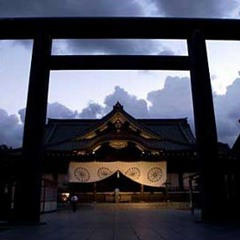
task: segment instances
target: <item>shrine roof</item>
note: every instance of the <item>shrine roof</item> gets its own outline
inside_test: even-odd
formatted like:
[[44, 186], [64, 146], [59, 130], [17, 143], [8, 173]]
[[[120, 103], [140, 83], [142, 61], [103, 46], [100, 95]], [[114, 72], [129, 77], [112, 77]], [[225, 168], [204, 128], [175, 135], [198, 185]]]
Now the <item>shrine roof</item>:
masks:
[[[101, 119], [48, 119], [48, 122], [46, 126], [45, 141], [46, 149], [58, 151], [71, 151], [75, 149], [81, 149], [88, 148], [102, 141], [110, 140], [115, 138], [120, 139], [129, 138], [130, 141], [137, 142], [148, 148], [165, 150], [170, 151], [187, 150], [192, 149], [195, 144], [195, 138], [188, 123], [187, 118], [169, 119], [136, 119], [125, 111], [120, 103], [117, 103], [113, 108], [113, 110]], [[106, 128], [108, 128], [110, 123], [114, 126], [118, 120], [122, 124], [126, 121], [133, 131], [126, 136], [122, 135], [115, 135], [109, 132], [104, 132]]]

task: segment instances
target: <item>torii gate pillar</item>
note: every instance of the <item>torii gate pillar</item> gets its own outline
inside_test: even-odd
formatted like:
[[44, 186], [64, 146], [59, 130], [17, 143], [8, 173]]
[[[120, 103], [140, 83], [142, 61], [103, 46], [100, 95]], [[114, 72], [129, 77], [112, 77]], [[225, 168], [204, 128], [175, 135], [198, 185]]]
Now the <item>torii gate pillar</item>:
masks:
[[223, 167], [221, 161], [218, 157], [218, 146], [216, 126], [210, 78], [205, 40], [202, 33], [198, 30], [193, 33], [192, 37], [188, 39], [188, 46], [190, 61], [190, 66], [191, 82], [193, 103], [195, 123], [196, 138], [199, 155], [200, 190], [201, 198], [202, 220], [217, 220], [224, 219], [225, 215], [224, 198], [225, 198], [224, 189], [224, 182]]
[[13, 220], [20, 222], [38, 223], [40, 220], [40, 211], [41, 189], [42, 173], [43, 151], [43, 145], [44, 131], [46, 120], [47, 103], [49, 82], [49, 76], [50, 70], [48, 65], [51, 52], [51, 47], [52, 41], [49, 35], [40, 31], [34, 40], [33, 45], [31, 68], [30, 73], [28, 95], [24, 129], [23, 146], [23, 150], [21, 162], [19, 165], [19, 173], [17, 176], [15, 197], [14, 206], [14, 213]]

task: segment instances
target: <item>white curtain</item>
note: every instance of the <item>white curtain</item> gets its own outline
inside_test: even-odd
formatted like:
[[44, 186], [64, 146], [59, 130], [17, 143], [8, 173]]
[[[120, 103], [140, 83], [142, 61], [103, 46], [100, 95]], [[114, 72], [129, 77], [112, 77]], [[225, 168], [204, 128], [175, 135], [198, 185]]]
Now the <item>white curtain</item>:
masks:
[[99, 162], [93, 161], [95, 162], [70, 162], [69, 167], [69, 182], [74, 182], [87, 183], [100, 181], [107, 178], [113, 174], [118, 171], [127, 177], [134, 181], [144, 185], [155, 187], [161, 187], [166, 181], [166, 175], [167, 177], [166, 168], [167, 163], [163, 161], [155, 162], [148, 162], [144, 161], [134, 162], [123, 162], [119, 161], [111, 162]]

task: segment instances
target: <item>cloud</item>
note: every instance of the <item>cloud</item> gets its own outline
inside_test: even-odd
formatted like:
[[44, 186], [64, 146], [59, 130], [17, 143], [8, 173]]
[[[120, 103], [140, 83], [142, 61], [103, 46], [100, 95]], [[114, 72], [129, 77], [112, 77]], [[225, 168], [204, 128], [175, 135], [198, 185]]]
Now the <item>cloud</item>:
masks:
[[[187, 0], [138, 0], [122, 0], [116, 4], [116, 0], [64, 0], [46, 0], [42, 1], [36, 0], [14, 0], [8, 1], [0, 0], [0, 17], [85, 17], [83, 16], [102, 17], [110, 16], [114, 17], [118, 16], [125, 17], [135, 16], [164, 17], [192, 17], [215, 18], [234, 17], [233, 13], [236, 12], [238, 13], [240, 9], [237, 11], [239, 3], [235, 0], [228, 1], [222, 0], [201, 0], [197, 1]], [[69, 40], [61, 43], [62, 46], [54, 47], [54, 53], [60, 52], [64, 45], [69, 53], [80, 51], [84, 54], [157, 54], [160, 52], [173, 54], [172, 50], [165, 50], [163, 46], [152, 41], [143, 41], [137, 40], [133, 41], [127, 40], [122, 41], [122, 40], [109, 41], [103, 40], [99, 41], [93, 40], [84, 40], [80, 41], [74, 40]], [[30, 42], [25, 42], [24, 46], [30, 46]], [[235, 13], [235, 17], [239, 17]]]
[[222, 0], [195, 0], [197, 1], [189, 0], [160, 0], [162, 1], [156, 0], [149, 0], [155, 7], [158, 14], [168, 17], [184, 17], [207, 18], [217, 18], [232, 17], [234, 12], [239, 6], [239, 1], [235, 0], [230, 1]]
[[8, 114], [5, 110], [1, 109], [0, 110], [0, 145], [3, 144], [8, 145], [6, 146], [18, 147], [21, 145], [22, 139], [23, 129], [23, 125], [20, 123], [18, 118], [17, 115], [8, 115]]
[[0, 0], [0, 16], [3, 17], [62, 17], [85, 16], [132, 16], [130, 15], [136, 16], [143, 15], [144, 11], [141, 4], [134, 0], [121, 0], [120, 4], [113, 0], [54, 0], [45, 0], [41, 1], [37, 0], [12, 0], [10, 1]]
[[[147, 98], [151, 105], [149, 109], [149, 113], [151, 117], [164, 117], [168, 118], [187, 117], [191, 126], [194, 132], [194, 122], [191, 91], [190, 80], [188, 77], [181, 78], [177, 77], [170, 77], [170, 76], [166, 78], [165, 84], [163, 89], [155, 91], [150, 92]], [[238, 121], [240, 118], [240, 113], [239, 109], [240, 103], [240, 96], [238, 90], [240, 87], [240, 78], [238, 78], [228, 87], [225, 95], [221, 95], [213, 94], [216, 123], [218, 136], [218, 140], [222, 142], [227, 143], [231, 146], [234, 142], [239, 134], [240, 130], [240, 126]]]
[[76, 117], [77, 115], [77, 111], [73, 111], [71, 110], [67, 107], [57, 102], [53, 102], [55, 103], [50, 103], [48, 104], [47, 115], [48, 118], [54, 118], [63, 119], [67, 118], [68, 119], [72, 119]]
[[[80, 111], [74, 111], [63, 105], [57, 102], [51, 103], [48, 104], [48, 118], [55, 118], [67, 119], [78, 118], [100, 118], [106, 115], [118, 101], [122, 104], [125, 110], [135, 118], [187, 118], [194, 134], [194, 125], [192, 101], [191, 95], [190, 80], [188, 77], [167, 76], [163, 89], [149, 92], [147, 96], [147, 100], [138, 98], [134, 95], [129, 93], [123, 88], [119, 86], [115, 86], [113, 93], [106, 96], [103, 105], [91, 101], [85, 108]], [[227, 143], [231, 146], [236, 139], [240, 131], [240, 126], [238, 122], [240, 118], [239, 105], [240, 107], [240, 97], [238, 90], [240, 87], [240, 78], [237, 78], [232, 85], [228, 87], [225, 95], [213, 95], [217, 128], [218, 136], [218, 140], [222, 142]], [[8, 115], [6, 111], [0, 109], [0, 144], [4, 144], [16, 147], [21, 145], [23, 124], [20, 123], [16, 115]], [[22, 122], [24, 122], [25, 113], [25, 109], [19, 110], [19, 115]]]
[[[48, 103], [47, 112], [47, 118], [67, 119], [72, 119], [76, 117], [78, 113], [77, 111], [73, 111], [69, 109], [69, 108], [65, 106], [60, 103], [56, 102], [52, 103]], [[22, 108], [24, 109], [20, 109], [18, 112], [22, 123], [24, 123], [26, 111], [26, 108]]]
[[[88, 39], [86, 40], [72, 40], [56, 41], [53, 47], [53, 53], [55, 54], [64, 52], [68, 54], [95, 54], [102, 55], [106, 54], [119, 55], [125, 55], [132, 54], [136, 55], [147, 54], [157, 54], [160, 52], [165, 50], [166, 48], [158, 42], [150, 40], [138, 40], [140, 39], [132, 40], [119, 39], [109, 40], [105, 40], [101, 39], [95, 40]], [[171, 53], [172, 55], [172, 51], [168, 50]], [[62, 47], [65, 50], [61, 50]]]
[[133, 115], [134, 117], [139, 118], [147, 118], [149, 114], [148, 113], [147, 101], [143, 99], [139, 99], [134, 95], [129, 94], [127, 91], [122, 88], [118, 86], [116, 86], [113, 93], [107, 96], [106, 97], [104, 101], [105, 107], [105, 112], [107, 112], [111, 111], [113, 106], [118, 102], [120, 102], [121, 105], [123, 105], [125, 110]]
[[[146, 16], [146, 9], [149, 4], [149, 0], [121, 0], [121, 2], [116, 4], [115, 0], [69, 0], [64, 1], [62, 0], [46, 0], [42, 1], [36, 0], [14, 0], [8, 1], [0, 0], [0, 17], [74, 17], [95, 16], [93, 17], [102, 16], [104, 17], [109, 16], [124, 16], [122, 17], [131, 16]], [[173, 54], [173, 52], [160, 44], [150, 40], [102, 40], [92, 40], [89, 39], [85, 40], [65, 40], [57, 41], [61, 44], [56, 44], [57, 40], [53, 45], [53, 54], [61, 53], [63, 49], [67, 49], [67, 53], [96, 54], [157, 54], [160, 52]], [[32, 45], [32, 41], [22, 41], [18, 40], [16, 44], [21, 44], [25, 47], [30, 48]]]
[[43, 1], [35, 0], [12, 0], [10, 1], [0, 0], [0, 17], [59, 17], [94, 16], [156, 16], [179, 17], [208, 17], [219, 18], [232, 16], [232, 14], [238, 7], [240, 1], [234, 0], [229, 1], [223, 0], [177, 0], [122, 0], [116, 3], [116, 0], [41, 0]]
[[218, 129], [218, 133], [219, 137], [223, 142], [227, 142], [231, 145], [232, 145], [240, 131], [240, 125], [238, 121], [240, 118], [240, 113], [239, 109], [240, 103], [240, 97], [238, 89], [240, 89], [240, 78], [237, 78], [231, 85], [227, 87], [227, 90], [225, 95], [214, 95], [214, 97], [216, 121]]
[[127, 112], [131, 113], [134, 117], [139, 118], [145, 118], [148, 116], [148, 112], [147, 101], [143, 99], [139, 99], [134, 95], [129, 94], [128, 92], [119, 86], [115, 86], [113, 93], [110, 94], [105, 97], [104, 101], [104, 105], [101, 105], [97, 103], [94, 103], [93, 101], [89, 103], [87, 107], [82, 110], [78, 115], [79, 118], [100, 118], [104, 116], [112, 110], [114, 105], [118, 102], [122, 105]]
[[[187, 77], [182, 78], [178, 77], [170, 77], [170, 76], [166, 78], [165, 84], [163, 89], [150, 92], [147, 98], [151, 105], [149, 109], [149, 115], [152, 117], [177, 118], [178, 117], [187, 117], [193, 131], [194, 131], [194, 122], [191, 91], [190, 83], [190, 79]], [[240, 126], [238, 122], [240, 118], [240, 113], [239, 109], [240, 103], [240, 98], [239, 94], [238, 89], [240, 89], [240, 78], [238, 78], [228, 87], [225, 95], [221, 95], [213, 94], [216, 123], [218, 136], [218, 140], [222, 142], [227, 143], [231, 146], [236, 139], [240, 131]]]
[[149, 111], [151, 117], [161, 117], [165, 118], [172, 117], [178, 118], [185, 117], [190, 117], [192, 120], [192, 103], [190, 83], [190, 79], [187, 77], [182, 78], [175, 76], [176, 77], [168, 76], [165, 81], [165, 85], [164, 85], [163, 89], [154, 91], [148, 93], [147, 99], [151, 104]]
[[90, 102], [87, 107], [84, 108], [78, 115], [79, 118], [83, 118], [90, 119], [98, 118], [103, 116], [103, 107], [100, 105], [96, 103], [92, 102]]
[[[233, 17], [235, 12], [236, 17], [238, 18], [240, 8], [237, 0], [226, 1], [224, 0], [201, 0], [197, 1], [187, 0], [129, 0], [122, 0], [118, 3], [114, 0], [46, 0], [42, 1], [36, 0], [12, 0], [10, 1], [0, 0], [0, 17], [87, 17], [85, 16], [97, 17], [115, 16], [128, 17], [145, 16], [154, 17], [199, 17], [216, 18]], [[109, 41], [103, 40], [99, 41], [91, 40], [83, 40], [81, 41], [70, 40], [63, 42], [58, 47], [54, 46], [54, 53], [60, 52], [64, 45], [68, 52], [73, 52], [80, 51], [84, 54], [157, 54], [160, 52], [173, 54], [173, 50], [164, 50], [164, 45], [160, 51], [161, 45], [149, 40], [147, 41], [142, 41], [138, 40], [134, 41], [127, 40], [123, 41], [121, 40]], [[24, 46], [30, 46], [30, 42], [24, 42]]]

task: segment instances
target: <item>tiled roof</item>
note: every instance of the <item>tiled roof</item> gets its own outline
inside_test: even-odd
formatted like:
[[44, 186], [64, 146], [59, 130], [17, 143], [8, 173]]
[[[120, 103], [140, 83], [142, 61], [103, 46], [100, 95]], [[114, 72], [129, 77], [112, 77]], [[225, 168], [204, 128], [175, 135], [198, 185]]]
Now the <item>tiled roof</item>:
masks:
[[88, 148], [97, 143], [101, 142], [102, 138], [109, 139], [114, 139], [113, 135], [106, 134], [92, 139], [88, 139], [76, 140], [89, 133], [98, 131], [100, 127], [107, 123], [117, 113], [121, 113], [127, 121], [140, 131], [142, 131], [153, 138], [148, 139], [132, 134], [132, 136], [127, 136], [132, 138], [132, 141], [139, 141], [139, 143], [148, 148], [155, 149], [160, 149], [170, 151], [188, 150], [192, 149], [195, 143], [195, 139], [186, 118], [178, 119], [136, 119], [124, 111], [121, 105], [116, 107], [115, 105], [112, 111], [103, 118], [101, 119], [49, 119], [46, 126], [45, 145], [48, 150], [63, 151], [71, 151], [77, 149], [81, 149]]
[[49, 119], [47, 124], [46, 126], [45, 139], [45, 143], [46, 145], [54, 143], [56, 143], [68, 140], [79, 136], [80, 135], [99, 121], [100, 120], [94, 119], [95, 120], [77, 119]]
[[160, 135], [165, 137], [166, 138], [185, 143], [189, 143], [194, 144], [195, 142], [195, 138], [188, 123], [186, 118], [181, 118], [183, 119], [139, 119], [140, 123], [141, 122], [153, 131]]

